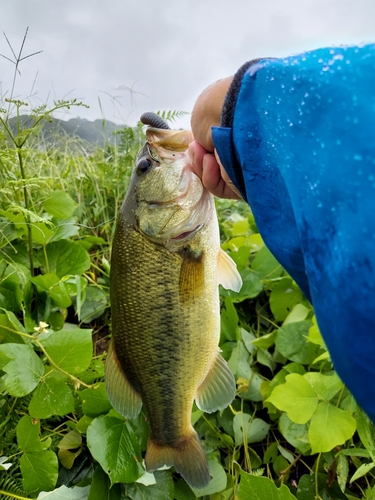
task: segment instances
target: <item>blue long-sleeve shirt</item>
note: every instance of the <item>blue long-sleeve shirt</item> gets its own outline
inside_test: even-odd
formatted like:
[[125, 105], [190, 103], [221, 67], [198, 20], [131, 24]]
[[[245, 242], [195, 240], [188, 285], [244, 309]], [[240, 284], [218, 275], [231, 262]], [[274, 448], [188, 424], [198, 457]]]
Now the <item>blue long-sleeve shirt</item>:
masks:
[[214, 143], [224, 167], [251, 207], [260, 232], [270, 250], [298, 284], [313, 305], [321, 332], [330, 352], [336, 370], [364, 410], [375, 420], [375, 91], [375, 44], [361, 47], [346, 47], [322, 49], [282, 59], [265, 59], [246, 64], [238, 72], [227, 95], [223, 110], [221, 127], [213, 128]]

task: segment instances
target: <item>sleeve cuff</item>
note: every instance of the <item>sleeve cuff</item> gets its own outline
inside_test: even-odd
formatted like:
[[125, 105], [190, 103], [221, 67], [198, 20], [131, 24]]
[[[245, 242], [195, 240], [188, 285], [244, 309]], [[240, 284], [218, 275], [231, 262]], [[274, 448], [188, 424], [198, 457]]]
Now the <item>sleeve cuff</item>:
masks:
[[232, 127], [233, 122], [236, 103], [237, 99], [241, 86], [243, 77], [249, 68], [254, 64], [255, 64], [267, 58], [257, 58], [259, 59], [254, 59], [243, 64], [238, 70], [234, 76], [233, 80], [225, 98], [222, 110], [221, 119], [221, 127]]

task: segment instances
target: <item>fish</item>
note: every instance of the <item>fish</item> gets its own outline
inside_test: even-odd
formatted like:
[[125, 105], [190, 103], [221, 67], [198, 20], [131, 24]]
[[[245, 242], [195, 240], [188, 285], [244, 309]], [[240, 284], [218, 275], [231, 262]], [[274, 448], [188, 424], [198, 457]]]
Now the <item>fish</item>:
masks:
[[105, 378], [108, 397], [113, 407], [126, 418], [137, 418], [143, 405], [150, 429], [145, 457], [146, 470], [151, 472], [164, 466], [173, 466], [191, 487], [202, 488], [210, 482], [208, 460], [199, 438], [191, 423], [191, 414], [194, 401], [199, 409], [209, 413], [226, 408], [235, 399], [236, 383], [230, 368], [219, 351], [220, 319], [219, 284], [237, 292], [243, 283], [234, 262], [220, 247], [219, 227], [212, 194], [204, 188], [200, 179], [193, 171], [187, 147], [194, 138], [189, 130], [170, 130], [168, 126], [161, 128], [157, 120], [158, 128], [150, 125], [146, 131], [146, 142], [138, 153], [127, 192], [117, 220], [112, 248], [110, 286], [112, 337], [105, 364]]

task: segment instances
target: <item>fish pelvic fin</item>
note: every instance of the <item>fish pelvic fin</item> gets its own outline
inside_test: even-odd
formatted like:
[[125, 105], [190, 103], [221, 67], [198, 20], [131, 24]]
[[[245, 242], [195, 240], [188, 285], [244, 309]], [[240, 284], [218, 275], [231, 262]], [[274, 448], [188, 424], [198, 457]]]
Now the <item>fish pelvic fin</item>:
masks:
[[213, 364], [204, 381], [198, 389], [195, 400], [198, 408], [205, 412], [209, 413], [226, 408], [234, 399], [236, 392], [236, 383], [233, 375], [228, 365], [219, 352], [218, 352]]
[[131, 385], [122, 369], [114, 348], [112, 341], [109, 346], [105, 366], [105, 380], [108, 399], [117, 412], [125, 417], [132, 418], [136, 418], [140, 412], [142, 405], [142, 400], [140, 395]]
[[224, 250], [220, 249], [218, 257], [218, 284], [221, 284], [224, 288], [239, 292], [242, 286], [242, 279], [237, 269], [235, 262], [231, 258]]
[[146, 470], [150, 472], [155, 470], [164, 466], [174, 466], [176, 470], [185, 480], [189, 485], [195, 488], [202, 488], [208, 485], [210, 478], [209, 468], [207, 458], [198, 436], [193, 428], [189, 436], [182, 438], [172, 446], [170, 445], [159, 445], [150, 436], [148, 440], [146, 454], [145, 458]]

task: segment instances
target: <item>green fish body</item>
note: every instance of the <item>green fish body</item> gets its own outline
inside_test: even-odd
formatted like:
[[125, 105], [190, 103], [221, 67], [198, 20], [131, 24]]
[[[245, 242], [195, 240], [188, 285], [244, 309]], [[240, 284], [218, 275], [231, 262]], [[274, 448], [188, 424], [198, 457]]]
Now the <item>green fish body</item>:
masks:
[[143, 404], [150, 427], [150, 434], [145, 458], [146, 468], [150, 471], [166, 465], [173, 466], [191, 486], [200, 487], [207, 485], [210, 479], [207, 459], [198, 437], [191, 424], [191, 413], [194, 400], [200, 409], [210, 412], [225, 408], [235, 397], [235, 381], [229, 367], [219, 353], [220, 317], [218, 283], [237, 289], [242, 285], [233, 261], [220, 248], [218, 225], [212, 195], [204, 189], [199, 179], [192, 171], [186, 149], [192, 138], [187, 131], [175, 132], [150, 128], [147, 132], [148, 141], [139, 153], [129, 188], [118, 218], [112, 251], [111, 274], [111, 298], [113, 339], [106, 360], [106, 381], [108, 396], [114, 408], [126, 417], [135, 418], [139, 413]]

